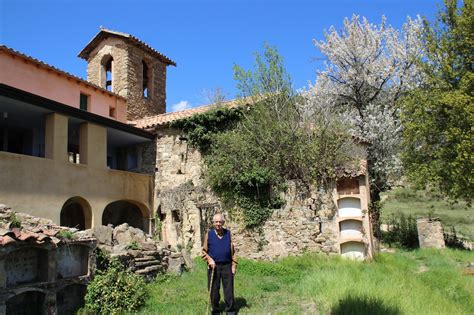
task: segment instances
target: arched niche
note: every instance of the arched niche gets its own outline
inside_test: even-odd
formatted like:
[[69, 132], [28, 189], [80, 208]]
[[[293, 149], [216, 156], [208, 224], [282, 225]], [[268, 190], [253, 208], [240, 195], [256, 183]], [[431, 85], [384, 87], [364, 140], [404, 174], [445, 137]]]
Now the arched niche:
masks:
[[359, 220], [345, 220], [339, 222], [340, 228], [340, 234], [341, 238], [351, 238], [356, 237], [361, 238], [362, 236], [362, 227], [363, 229], [362, 222]]
[[57, 279], [69, 278], [74, 277], [80, 276], [88, 274], [89, 252], [89, 247], [84, 245], [74, 244], [69, 244], [58, 247], [56, 251], [56, 275]]
[[111, 203], [106, 206], [103, 212], [102, 219], [102, 225], [112, 224], [113, 226], [117, 226], [124, 223], [128, 223], [130, 226], [141, 229], [148, 234], [149, 228], [150, 213], [147, 207], [139, 202], [128, 200], [119, 200]]
[[341, 244], [340, 246], [341, 250], [341, 256], [351, 259], [356, 260], [362, 260], [365, 258], [366, 254], [366, 247], [364, 243], [360, 242], [350, 241], [351, 242], [346, 242]]
[[67, 286], [57, 292], [56, 297], [57, 313], [58, 315], [65, 314], [75, 314], [77, 310], [84, 306], [84, 299], [87, 289], [86, 285], [78, 284], [74, 284]]
[[6, 308], [5, 315], [30, 314], [41, 314], [45, 304], [45, 300], [46, 294], [41, 291], [33, 290], [35, 291], [27, 291], [19, 294], [7, 300], [5, 304]]
[[79, 230], [83, 230], [91, 228], [92, 220], [92, 213], [90, 204], [83, 197], [76, 196], [67, 200], [64, 204], [61, 210], [60, 217], [60, 225], [63, 226], [78, 228]]
[[339, 217], [362, 217], [361, 202], [359, 198], [348, 197], [350, 198], [343, 198], [338, 200], [338, 213]]
[[34, 247], [23, 247], [8, 254], [4, 263], [5, 272], [7, 276], [6, 283], [7, 288], [25, 284], [31, 284], [33, 283], [47, 281], [48, 277], [48, 256], [46, 250]]

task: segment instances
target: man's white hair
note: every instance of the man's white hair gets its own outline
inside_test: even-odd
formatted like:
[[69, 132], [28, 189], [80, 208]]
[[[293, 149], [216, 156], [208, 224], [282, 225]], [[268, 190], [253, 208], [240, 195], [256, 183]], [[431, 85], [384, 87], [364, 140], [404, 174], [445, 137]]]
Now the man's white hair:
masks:
[[220, 213], [216, 213], [215, 215], [214, 213], [213, 220], [214, 222], [216, 219], [216, 217], [220, 217], [222, 221], [226, 222], [225, 221], [225, 219], [224, 214]]

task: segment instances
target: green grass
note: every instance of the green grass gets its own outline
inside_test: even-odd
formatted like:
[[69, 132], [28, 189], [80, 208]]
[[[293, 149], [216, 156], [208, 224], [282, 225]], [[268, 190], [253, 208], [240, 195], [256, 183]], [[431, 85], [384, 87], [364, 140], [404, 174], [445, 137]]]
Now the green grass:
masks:
[[[443, 250], [426, 250], [400, 251], [393, 253], [381, 253], [371, 262], [355, 262], [336, 257], [330, 257], [308, 253], [300, 257], [290, 257], [274, 263], [253, 261], [242, 259], [235, 280], [236, 303], [240, 309], [239, 314], [474, 314], [474, 276], [462, 275], [463, 268], [470, 262], [474, 261], [474, 255], [470, 252], [447, 249]], [[149, 284], [150, 297], [140, 314], [205, 314], [208, 298], [206, 287], [206, 266], [201, 262], [197, 262], [195, 269], [178, 277], [160, 277], [156, 282]]]
[[471, 240], [474, 240], [474, 209], [472, 206], [468, 207], [463, 201], [456, 204], [451, 204], [445, 200], [440, 199], [435, 196], [431, 196], [426, 192], [417, 191], [407, 188], [397, 188], [385, 194], [386, 199], [383, 203], [382, 210], [382, 222], [386, 222], [390, 215], [400, 213], [407, 215], [411, 215], [415, 217], [439, 217], [444, 227], [445, 231], [450, 231], [453, 225], [457, 233]]

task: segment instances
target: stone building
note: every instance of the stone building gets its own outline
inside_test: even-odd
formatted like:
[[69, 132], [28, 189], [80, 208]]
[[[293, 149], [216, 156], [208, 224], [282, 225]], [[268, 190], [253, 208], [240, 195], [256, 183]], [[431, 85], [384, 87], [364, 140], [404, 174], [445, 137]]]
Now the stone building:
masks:
[[165, 113], [166, 105], [166, 67], [170, 65], [176, 66], [176, 63], [138, 39], [131, 35], [102, 28], [78, 55], [87, 62], [87, 80], [92, 83], [126, 98], [127, 102], [127, 118], [131, 120]]
[[[84, 299], [87, 284], [95, 271], [95, 257], [92, 252], [96, 246], [96, 239], [75, 234], [75, 230], [57, 226], [50, 220], [15, 213], [3, 205], [0, 205], [0, 314], [71, 314], [84, 305]], [[15, 219], [21, 221], [21, 227], [11, 227], [13, 215]], [[70, 235], [71, 239], [65, 238], [60, 235]]]
[[[0, 47], [0, 65], [7, 70], [0, 73], [0, 112], [6, 113], [0, 121], [1, 138], [0, 147], [0, 174], [4, 180], [0, 181], [0, 203], [6, 203], [19, 210], [48, 218], [59, 224], [87, 228], [110, 224], [115, 226], [126, 223], [150, 233], [158, 233], [164, 241], [177, 248], [185, 248], [195, 255], [199, 254], [203, 237], [215, 212], [224, 211], [217, 197], [204, 182], [204, 169], [199, 151], [189, 146], [183, 133], [170, 127], [170, 122], [208, 111], [213, 105], [172, 113], [165, 113], [166, 97], [166, 67], [176, 63], [138, 39], [128, 34], [101, 29], [79, 54], [87, 63], [87, 80], [83, 80], [4, 46]], [[240, 229], [237, 220], [229, 220], [241, 256], [270, 259], [312, 250], [360, 258], [371, 258], [373, 250], [370, 225], [367, 213], [369, 193], [366, 162], [351, 169], [341, 171], [340, 178], [331, 191], [302, 191], [296, 183], [289, 183], [285, 207], [276, 211], [259, 232]], [[236, 106], [232, 101], [224, 106]]]

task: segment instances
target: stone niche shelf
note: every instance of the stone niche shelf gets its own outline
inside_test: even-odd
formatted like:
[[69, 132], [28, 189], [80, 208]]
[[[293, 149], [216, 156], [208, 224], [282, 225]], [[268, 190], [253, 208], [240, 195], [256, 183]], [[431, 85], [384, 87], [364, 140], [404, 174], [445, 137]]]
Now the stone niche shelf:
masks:
[[361, 235], [352, 235], [348, 236], [341, 236], [339, 239], [339, 244], [341, 245], [345, 243], [351, 242], [355, 242], [365, 244], [364, 239], [365, 238]]
[[364, 218], [363, 216], [338, 216], [336, 219], [338, 224], [339, 223], [344, 221], [348, 221], [351, 220], [363, 222]]

